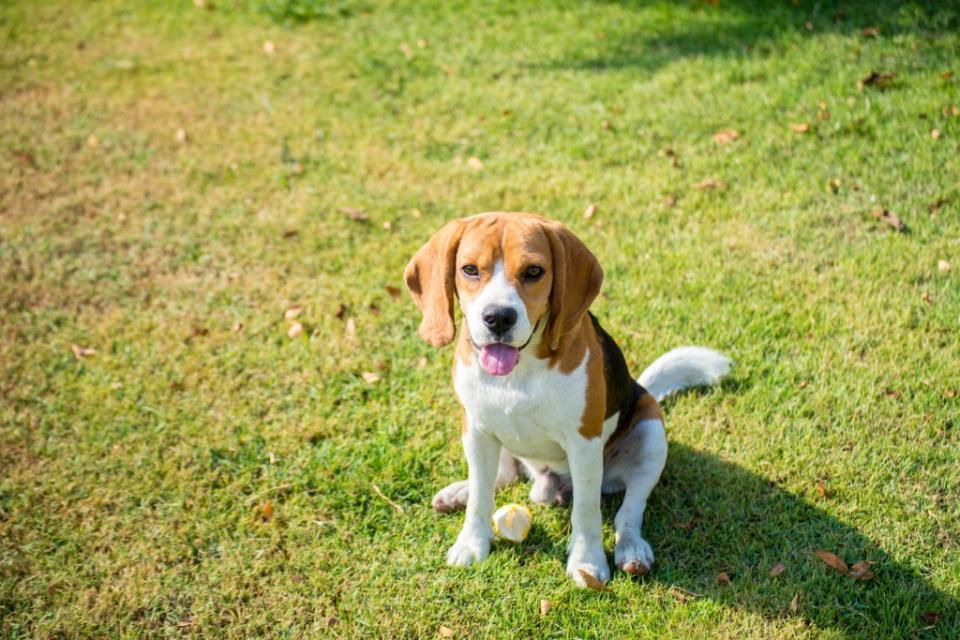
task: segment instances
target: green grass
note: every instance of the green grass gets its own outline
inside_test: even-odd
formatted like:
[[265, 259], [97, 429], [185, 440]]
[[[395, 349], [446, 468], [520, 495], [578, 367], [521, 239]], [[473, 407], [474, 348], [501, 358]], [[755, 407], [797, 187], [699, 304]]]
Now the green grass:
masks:
[[[960, 143], [960, 13], [948, 3], [700, 2], [228, 2], [6, 2], [0, 4], [0, 631], [2, 637], [434, 637], [445, 624], [459, 637], [950, 638], [960, 623]], [[435, 515], [428, 505], [434, 490], [466, 474], [458, 442], [459, 414], [449, 383], [450, 350], [434, 351], [417, 338], [414, 304], [390, 294], [412, 252], [447, 218], [492, 209], [535, 210], [565, 221], [595, 250], [608, 274], [595, 310], [636, 372], [669, 347], [692, 342], [722, 349], [737, 361], [734, 377], [720, 388], [681, 396], [666, 405], [671, 456], [644, 525], [659, 562], [642, 581], [616, 574], [607, 593], [577, 591], [563, 572], [569, 511], [534, 507], [534, 530], [523, 546], [498, 544], [487, 563], [461, 571], [442, 564], [463, 517]], [[817, 549], [876, 563], [873, 581], [857, 582], [816, 560]], [[888, 208], [909, 226], [902, 235], [869, 217], [873, 209]], [[291, 340], [284, 310], [301, 304], [305, 336]], [[895, 73], [889, 87], [856, 85], [873, 71]], [[711, 136], [722, 127], [740, 130], [740, 140], [721, 146]], [[526, 502], [525, 486], [514, 486], [497, 500]], [[604, 501], [607, 551], [616, 500]], [[708, 177], [727, 182], [723, 191], [693, 188]], [[342, 207], [364, 209], [370, 221], [348, 220]], [[96, 349], [94, 357], [77, 359], [70, 344]], [[580, 214], [593, 201], [599, 212], [588, 222]], [[791, 132], [790, 123], [810, 123], [808, 134]]]

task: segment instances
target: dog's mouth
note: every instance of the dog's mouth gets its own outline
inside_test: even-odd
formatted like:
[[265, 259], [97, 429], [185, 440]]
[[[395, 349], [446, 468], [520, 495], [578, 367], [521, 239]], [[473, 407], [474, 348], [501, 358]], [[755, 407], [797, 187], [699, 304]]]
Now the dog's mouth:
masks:
[[501, 342], [491, 343], [481, 347], [474, 342], [473, 347], [479, 351], [479, 361], [484, 370], [490, 375], [499, 376], [504, 376], [513, 371], [519, 361], [520, 352], [529, 345], [540, 324], [539, 319], [526, 342], [518, 347]]

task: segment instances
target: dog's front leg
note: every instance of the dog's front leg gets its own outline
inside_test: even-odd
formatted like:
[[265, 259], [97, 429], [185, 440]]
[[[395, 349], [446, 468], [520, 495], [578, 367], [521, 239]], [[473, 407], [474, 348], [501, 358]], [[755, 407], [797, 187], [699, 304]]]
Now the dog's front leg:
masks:
[[481, 432], [468, 420], [468, 427], [462, 438], [462, 442], [468, 465], [468, 493], [464, 525], [454, 545], [449, 550], [446, 558], [449, 565], [464, 566], [484, 560], [489, 554], [492, 537], [492, 515], [494, 504], [495, 483], [501, 446], [500, 442], [488, 435]]
[[600, 506], [603, 469], [603, 454], [601, 438], [584, 439], [577, 433], [572, 438], [578, 441], [568, 447], [567, 454], [573, 488], [572, 529], [567, 566], [567, 571], [574, 579], [579, 586], [587, 586], [581, 571], [591, 575], [603, 583], [610, 579], [610, 572], [602, 542], [601, 510]]

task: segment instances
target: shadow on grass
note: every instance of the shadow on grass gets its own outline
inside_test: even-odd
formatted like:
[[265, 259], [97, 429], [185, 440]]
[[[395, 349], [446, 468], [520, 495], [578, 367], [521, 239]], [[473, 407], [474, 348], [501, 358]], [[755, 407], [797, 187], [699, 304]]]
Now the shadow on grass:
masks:
[[628, 68], [653, 71], [678, 59], [693, 56], [726, 57], [783, 54], [782, 40], [788, 36], [802, 34], [813, 36], [834, 33], [853, 35], [866, 39], [879, 36], [886, 38], [908, 31], [935, 34], [960, 28], [960, 5], [931, 1], [898, 2], [894, 0], [879, 0], [870, 3], [855, 1], [721, 0], [714, 6], [702, 0], [675, 2], [636, 0], [595, 0], [594, 4], [607, 6], [616, 5], [628, 10], [648, 13], [650, 18], [641, 27], [606, 29], [599, 23], [591, 29], [602, 34], [602, 39], [593, 36], [572, 46], [559, 60], [536, 66], [548, 69], [614, 70]]
[[[652, 496], [645, 533], [657, 553], [658, 562], [650, 579], [772, 618], [792, 615], [788, 607], [795, 594], [800, 592], [798, 616], [822, 628], [838, 629], [851, 637], [882, 638], [951, 637], [960, 621], [958, 600], [940, 591], [912, 569], [891, 559], [891, 555], [853, 528], [769, 480], [739, 466], [681, 444], [671, 442], [670, 457], [661, 483]], [[861, 582], [830, 568], [812, 554], [816, 550], [832, 551], [849, 563], [872, 560], [876, 578]], [[604, 501], [605, 517], [612, 518], [620, 502], [619, 497]], [[780, 576], [770, 577], [770, 569], [779, 562], [788, 567]], [[724, 571], [731, 577], [731, 584], [718, 584], [715, 577]]]

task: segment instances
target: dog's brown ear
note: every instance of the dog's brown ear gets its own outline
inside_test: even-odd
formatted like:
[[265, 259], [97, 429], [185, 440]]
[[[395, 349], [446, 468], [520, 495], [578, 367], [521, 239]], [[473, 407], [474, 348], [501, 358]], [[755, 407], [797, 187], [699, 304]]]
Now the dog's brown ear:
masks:
[[419, 329], [420, 336], [433, 346], [439, 347], [449, 344], [455, 336], [454, 309], [455, 277], [455, 259], [464, 227], [464, 221], [459, 219], [450, 222], [434, 234], [427, 243], [420, 248], [407, 265], [404, 272], [405, 282], [423, 316]]
[[599, 293], [603, 279], [603, 271], [598, 261], [581, 240], [562, 224], [554, 222], [545, 224], [544, 229], [549, 240], [553, 257], [553, 283], [549, 301], [550, 307], [550, 320], [545, 336], [550, 350], [557, 350], [561, 337], [575, 328]]

